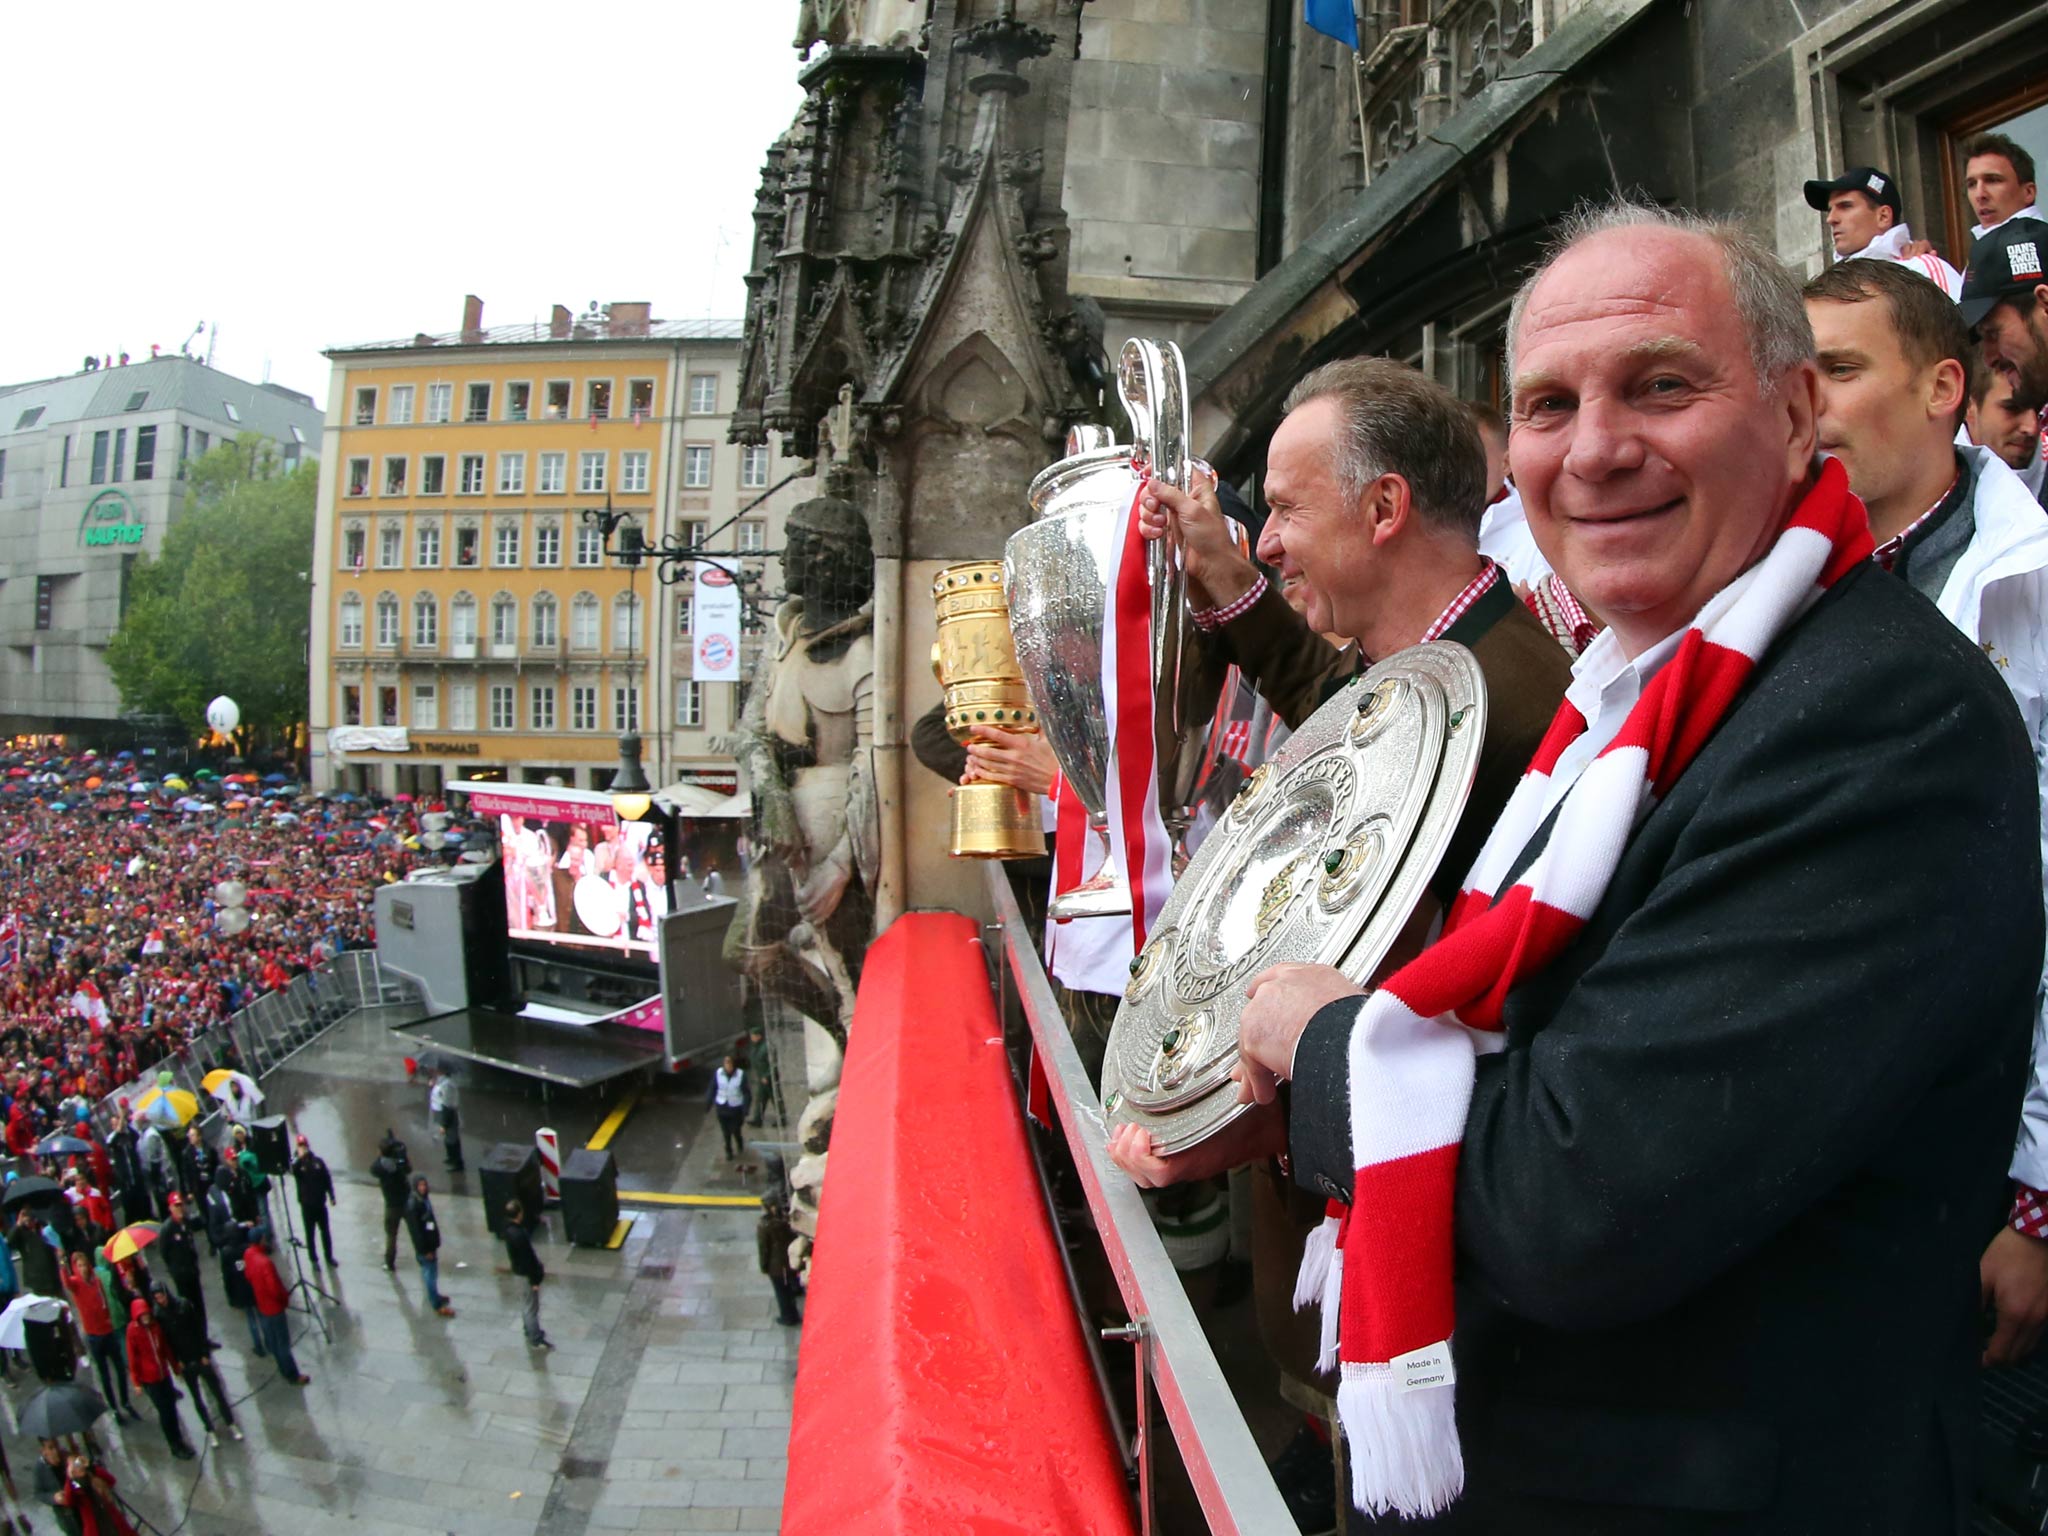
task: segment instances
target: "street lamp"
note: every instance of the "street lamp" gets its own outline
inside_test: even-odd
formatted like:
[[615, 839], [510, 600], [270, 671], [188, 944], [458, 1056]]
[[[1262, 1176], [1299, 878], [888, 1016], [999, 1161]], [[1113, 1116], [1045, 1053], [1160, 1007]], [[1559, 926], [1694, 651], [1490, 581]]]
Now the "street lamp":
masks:
[[[638, 521], [611, 509], [609, 495], [604, 510], [586, 509], [582, 515], [585, 523], [601, 528], [604, 550], [628, 569], [628, 612], [626, 666], [628, 677], [626, 698], [634, 705], [626, 720], [627, 729], [619, 737], [620, 764], [609, 787], [616, 814], [627, 821], [640, 821], [652, 807], [651, 789], [642, 761], [642, 738], [638, 729], [638, 678], [633, 672], [633, 638], [639, 619], [633, 580], [648, 548]], [[615, 550], [610, 543], [615, 532], [619, 533], [619, 547]]]

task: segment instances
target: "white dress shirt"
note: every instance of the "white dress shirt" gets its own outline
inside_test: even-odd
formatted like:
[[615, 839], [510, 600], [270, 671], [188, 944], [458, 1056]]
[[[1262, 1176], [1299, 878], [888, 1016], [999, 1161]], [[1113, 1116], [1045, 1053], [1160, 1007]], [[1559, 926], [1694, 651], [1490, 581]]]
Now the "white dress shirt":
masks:
[[1587, 730], [1563, 751], [1553, 772], [1545, 805], [1545, 816], [1555, 809], [1590, 763], [1613, 741], [1650, 681], [1673, 656], [1685, 632], [1684, 628], [1662, 639], [1632, 659], [1626, 655], [1612, 628], [1602, 631], [1573, 665], [1573, 678], [1564, 696], [1587, 721]]

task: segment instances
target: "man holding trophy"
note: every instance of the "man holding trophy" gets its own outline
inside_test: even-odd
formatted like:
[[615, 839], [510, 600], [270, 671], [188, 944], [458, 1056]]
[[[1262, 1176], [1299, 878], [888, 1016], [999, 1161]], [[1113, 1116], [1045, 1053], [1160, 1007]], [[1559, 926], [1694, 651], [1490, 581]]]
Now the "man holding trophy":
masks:
[[1581, 656], [1563, 706], [1427, 949], [1368, 993], [1329, 966], [1282, 966], [1253, 978], [1237, 1032], [1243, 1097], [1267, 1105], [1286, 1082], [1293, 1177], [1333, 1199], [1335, 1242], [1303, 1285], [1336, 1310], [1337, 1399], [1358, 1507], [1452, 1533], [1962, 1532], [1979, 1351], [1978, 1256], [2001, 1219], [2043, 953], [2037, 799], [2029, 745], [1998, 674], [1937, 612], [1872, 565], [1868, 520], [1837, 463], [1815, 457], [1816, 365], [1796, 283], [1767, 251], [1729, 225], [1621, 204], [1577, 215], [1511, 311], [1512, 455], [1533, 533], [1558, 574], [1610, 628]]

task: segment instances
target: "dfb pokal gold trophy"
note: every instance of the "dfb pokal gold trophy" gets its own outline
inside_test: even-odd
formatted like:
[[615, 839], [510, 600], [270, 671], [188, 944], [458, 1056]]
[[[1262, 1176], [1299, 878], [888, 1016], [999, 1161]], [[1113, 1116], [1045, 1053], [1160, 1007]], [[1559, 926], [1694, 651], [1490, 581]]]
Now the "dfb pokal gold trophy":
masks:
[[[1023, 681], [1011, 635], [1001, 560], [962, 563], [940, 570], [932, 581], [938, 628], [932, 655], [934, 671], [944, 691], [946, 728], [953, 739], [964, 745], [977, 725], [1020, 733], [1038, 733], [1037, 715]], [[1046, 851], [1039, 797], [1009, 785], [979, 781], [951, 789], [951, 853], [957, 857], [1009, 859], [1042, 856]]]

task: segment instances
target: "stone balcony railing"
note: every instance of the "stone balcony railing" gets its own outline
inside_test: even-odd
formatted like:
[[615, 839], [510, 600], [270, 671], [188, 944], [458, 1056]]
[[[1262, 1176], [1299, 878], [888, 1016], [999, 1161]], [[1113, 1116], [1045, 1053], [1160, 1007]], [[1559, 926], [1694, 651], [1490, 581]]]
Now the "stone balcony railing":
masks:
[[[1359, 86], [1362, 101], [1364, 178], [1368, 184], [1498, 77], [1507, 63], [1527, 52], [1536, 40], [1535, 0], [1432, 0], [1427, 22], [1402, 23], [1403, 10], [1411, 14], [1417, 7], [1398, 7], [1393, 0], [1371, 0], [1362, 18]], [[1354, 153], [1359, 150], [1360, 125], [1355, 120], [1351, 131]]]

